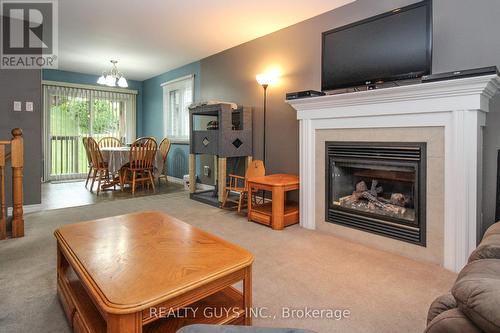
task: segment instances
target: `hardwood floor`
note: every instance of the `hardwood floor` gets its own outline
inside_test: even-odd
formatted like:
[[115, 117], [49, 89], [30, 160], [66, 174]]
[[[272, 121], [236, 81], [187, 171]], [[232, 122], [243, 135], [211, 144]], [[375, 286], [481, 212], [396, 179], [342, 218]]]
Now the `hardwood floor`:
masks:
[[122, 192], [119, 189], [115, 191], [111, 190], [100, 191], [99, 197], [85, 188], [85, 181], [72, 181], [70, 182], [55, 182], [42, 184], [42, 209], [55, 209], [80, 206], [103, 202], [120, 200], [149, 195], [174, 193], [184, 191], [183, 185], [170, 182], [166, 184], [163, 180], [161, 185], [156, 187], [156, 192], [139, 187], [133, 196], [129, 188]]

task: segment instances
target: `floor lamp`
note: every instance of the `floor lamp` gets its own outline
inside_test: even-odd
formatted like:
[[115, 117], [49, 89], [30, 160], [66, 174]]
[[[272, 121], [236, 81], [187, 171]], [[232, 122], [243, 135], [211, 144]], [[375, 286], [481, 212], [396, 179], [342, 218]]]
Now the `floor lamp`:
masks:
[[267, 99], [267, 90], [268, 86], [277, 82], [279, 76], [279, 72], [275, 70], [272, 71], [270, 71], [256, 75], [256, 79], [259, 84], [263, 87], [263, 94], [264, 92], [263, 101], [263, 157], [264, 165], [266, 165], [266, 121]]

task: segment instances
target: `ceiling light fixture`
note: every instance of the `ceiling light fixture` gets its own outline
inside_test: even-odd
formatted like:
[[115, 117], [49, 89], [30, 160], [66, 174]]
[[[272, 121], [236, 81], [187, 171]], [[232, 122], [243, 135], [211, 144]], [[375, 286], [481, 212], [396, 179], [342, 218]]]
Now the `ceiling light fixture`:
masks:
[[111, 60], [112, 66], [111, 70], [107, 71], [104, 71], [102, 75], [98, 78], [97, 83], [102, 85], [106, 85], [112, 87], [116, 87], [117, 85], [122, 88], [124, 88], [128, 87], [128, 85], [127, 81], [121, 72], [119, 72], [116, 65], [118, 61], [114, 60]]

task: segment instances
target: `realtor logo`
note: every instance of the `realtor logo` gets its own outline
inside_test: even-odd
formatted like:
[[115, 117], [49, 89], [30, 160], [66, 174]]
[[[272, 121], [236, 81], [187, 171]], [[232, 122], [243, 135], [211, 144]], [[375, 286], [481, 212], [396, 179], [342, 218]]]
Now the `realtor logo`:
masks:
[[5, 69], [26, 69], [49, 68], [57, 68], [58, 34], [57, 20], [58, 16], [57, 5], [57, 0], [33, 0], [29, 1], [11, 0], [0, 0], [1, 14], [1, 26], [2, 30], [1, 37], [1, 55], [0, 68]]

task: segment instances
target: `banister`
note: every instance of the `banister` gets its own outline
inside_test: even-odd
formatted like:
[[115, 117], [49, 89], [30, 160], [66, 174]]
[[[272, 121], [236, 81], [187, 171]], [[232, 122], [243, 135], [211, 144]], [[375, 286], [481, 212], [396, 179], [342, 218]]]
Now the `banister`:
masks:
[[[22, 129], [16, 128], [11, 131], [13, 137], [11, 141], [0, 141], [0, 239], [4, 239], [7, 235], [6, 230], [6, 217], [7, 219], [5, 192], [5, 166], [7, 157], [10, 155], [12, 171], [12, 205], [13, 209], [12, 220], [12, 237], [15, 238], [24, 236], [23, 200], [23, 179], [24, 157], [24, 147]], [[5, 149], [6, 144], [11, 146], [11, 151], [9, 155], [6, 154]]]

